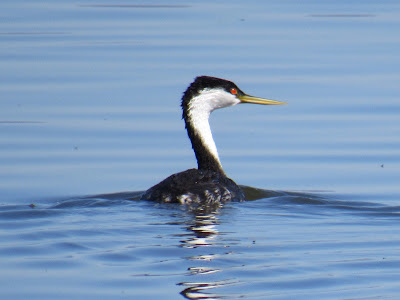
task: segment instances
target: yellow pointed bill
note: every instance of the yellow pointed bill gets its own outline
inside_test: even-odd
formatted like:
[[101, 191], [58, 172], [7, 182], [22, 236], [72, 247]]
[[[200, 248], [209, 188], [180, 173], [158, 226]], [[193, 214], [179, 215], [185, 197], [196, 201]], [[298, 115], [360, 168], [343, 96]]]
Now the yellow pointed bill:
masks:
[[287, 103], [279, 101], [262, 98], [260, 98], [248, 95], [237, 96], [240, 99], [241, 103], [250, 103], [266, 105], [286, 105]]

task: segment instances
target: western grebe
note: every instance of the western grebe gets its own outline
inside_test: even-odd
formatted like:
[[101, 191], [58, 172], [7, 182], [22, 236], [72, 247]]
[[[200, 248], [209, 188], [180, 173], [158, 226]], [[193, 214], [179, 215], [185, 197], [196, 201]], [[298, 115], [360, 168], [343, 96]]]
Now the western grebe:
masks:
[[221, 203], [232, 200], [242, 201], [245, 197], [243, 191], [234, 181], [227, 177], [220, 162], [216, 146], [213, 139], [209, 123], [209, 117], [211, 112], [217, 109], [235, 105], [241, 103], [252, 103], [268, 105], [272, 105], [287, 104], [283, 102], [255, 97], [246, 94], [236, 86], [233, 82], [223, 79], [207, 76], [200, 76], [194, 80], [183, 94], [181, 106], [183, 111], [183, 117], [185, 124], [198, 164], [198, 169], [191, 169], [178, 173], [172, 175], [148, 190], [142, 195], [142, 199], [163, 202], [169, 202], [186, 204], [207, 202], [212, 203], [220, 202]]

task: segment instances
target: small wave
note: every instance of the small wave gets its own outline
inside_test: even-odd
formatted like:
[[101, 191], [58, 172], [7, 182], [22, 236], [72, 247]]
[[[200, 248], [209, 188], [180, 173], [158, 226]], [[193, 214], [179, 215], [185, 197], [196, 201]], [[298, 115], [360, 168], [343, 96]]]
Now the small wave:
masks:
[[90, 196], [80, 197], [64, 200], [51, 207], [56, 209], [65, 208], [102, 207], [106, 207], [118, 205], [126, 204], [127, 201], [135, 200], [139, 200], [143, 192], [141, 191], [136, 191], [134, 192], [120, 192], [116, 193], [102, 194]]
[[400, 205], [388, 205], [378, 202], [358, 200], [351, 199], [351, 196], [343, 196], [339, 194], [329, 194], [323, 191], [317, 192], [301, 192], [281, 191], [265, 190], [246, 186], [242, 186], [248, 201], [261, 200], [269, 207], [288, 210], [295, 212], [299, 212], [311, 214], [319, 214], [324, 215], [339, 211], [343, 213], [363, 216], [388, 217], [400, 218]]

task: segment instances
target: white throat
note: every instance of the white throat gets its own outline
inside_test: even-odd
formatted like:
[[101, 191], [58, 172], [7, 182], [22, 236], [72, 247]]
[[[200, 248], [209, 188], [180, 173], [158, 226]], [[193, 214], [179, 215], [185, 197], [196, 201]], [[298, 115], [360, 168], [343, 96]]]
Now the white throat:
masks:
[[222, 89], [205, 89], [196, 96], [190, 101], [188, 114], [189, 120], [193, 126], [195, 133], [201, 140], [203, 144], [218, 162], [221, 166], [217, 149], [214, 141], [209, 123], [209, 119], [211, 112], [217, 109], [238, 104], [241, 101], [231, 94]]

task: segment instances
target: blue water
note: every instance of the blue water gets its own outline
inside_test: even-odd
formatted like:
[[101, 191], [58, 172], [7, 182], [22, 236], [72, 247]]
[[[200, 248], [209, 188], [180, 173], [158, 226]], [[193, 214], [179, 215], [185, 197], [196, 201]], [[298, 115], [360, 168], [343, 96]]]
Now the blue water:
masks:
[[[21, 1], [1, 2], [0, 58], [0, 297], [6, 299], [92, 299], [107, 298], [150, 299], [367, 299], [396, 299], [400, 291], [400, 184], [400, 35], [400, 4], [395, 1], [311, 1], [304, 3], [293, 1], [201, 1], [150, 2], [64, 1]], [[227, 204], [221, 210], [202, 213], [177, 205], [165, 205], [139, 201], [141, 192], [173, 173], [197, 166], [181, 118], [179, 100], [187, 85], [198, 75], [211, 75], [233, 80], [246, 93], [287, 102], [286, 106], [241, 105], [214, 112], [210, 121], [225, 172], [246, 190], [248, 202]]]

